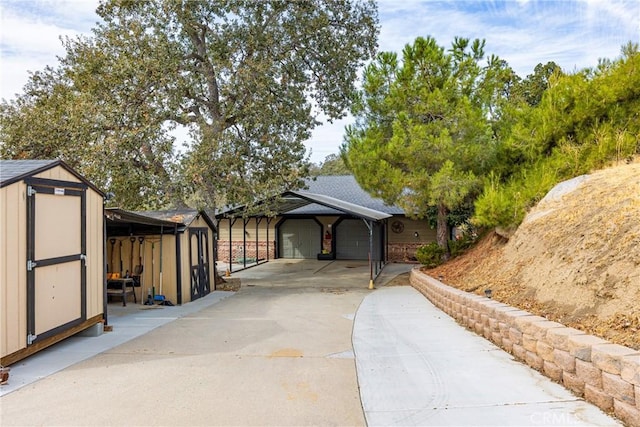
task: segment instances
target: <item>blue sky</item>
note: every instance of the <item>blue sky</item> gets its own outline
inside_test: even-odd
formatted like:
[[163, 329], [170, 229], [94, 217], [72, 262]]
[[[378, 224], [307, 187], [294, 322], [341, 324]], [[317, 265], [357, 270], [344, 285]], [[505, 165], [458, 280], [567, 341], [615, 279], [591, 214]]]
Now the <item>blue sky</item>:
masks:
[[[486, 52], [504, 58], [522, 78], [531, 73], [538, 63], [555, 62], [568, 72], [596, 65], [599, 58], [617, 58], [621, 47], [629, 41], [640, 43], [640, 0], [466, 0], [450, 1], [424, 0], [382, 0], [378, 2], [381, 28], [379, 43], [380, 50], [401, 52], [402, 48], [419, 36], [431, 35], [442, 45], [448, 47], [455, 36], [486, 39]], [[56, 56], [64, 54], [59, 37], [87, 34], [98, 19], [95, 10], [98, 0], [0, 0], [0, 98], [11, 99], [21, 91], [28, 78], [28, 73], [56, 63]], [[343, 137], [344, 126], [353, 120], [347, 118], [330, 125], [325, 125], [315, 130], [311, 139], [306, 145], [311, 151], [311, 160], [317, 163], [330, 154], [337, 153]]]

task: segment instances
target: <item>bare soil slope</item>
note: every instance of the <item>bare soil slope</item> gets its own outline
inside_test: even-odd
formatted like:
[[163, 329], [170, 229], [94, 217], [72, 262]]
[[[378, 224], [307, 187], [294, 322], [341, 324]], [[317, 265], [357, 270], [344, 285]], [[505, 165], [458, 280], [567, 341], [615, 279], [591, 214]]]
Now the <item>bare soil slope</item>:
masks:
[[477, 245], [466, 253], [448, 263], [426, 272], [448, 284], [465, 290], [483, 294], [485, 289], [491, 289], [495, 299], [629, 347], [640, 349], [640, 160], [632, 163], [606, 169], [559, 184], [531, 211], [509, 240], [493, 233], [483, 237]]

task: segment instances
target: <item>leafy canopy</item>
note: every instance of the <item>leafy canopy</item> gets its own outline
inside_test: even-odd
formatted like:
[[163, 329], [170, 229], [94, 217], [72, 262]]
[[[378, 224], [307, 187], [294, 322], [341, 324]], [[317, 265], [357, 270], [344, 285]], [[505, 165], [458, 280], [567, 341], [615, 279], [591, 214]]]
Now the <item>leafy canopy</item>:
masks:
[[[67, 53], [59, 67], [34, 74], [21, 97], [11, 102], [3, 101], [0, 113], [2, 156], [16, 158], [61, 157], [107, 191], [116, 193], [117, 203], [126, 208], [156, 207], [183, 202], [212, 209], [222, 204], [249, 203], [258, 198], [300, 185], [308, 167], [303, 143], [309, 136], [321, 112], [331, 120], [343, 116], [351, 101], [357, 70], [375, 53], [377, 33], [377, 7], [372, 0], [330, 0], [319, 2], [308, 0], [282, 0], [264, 1], [242, 0], [198, 1], [182, 0], [111, 0], [102, 2], [97, 11], [103, 20], [94, 30], [92, 36], [65, 41]], [[179, 160], [173, 150], [173, 128], [185, 129], [191, 137]]]
[[494, 56], [490, 56], [485, 66], [480, 64], [484, 56], [484, 41], [456, 38], [448, 51], [437, 44], [435, 38], [416, 38], [414, 43], [405, 47], [400, 61], [395, 53], [383, 52], [365, 69], [362, 90], [352, 111], [356, 119], [356, 124], [348, 128], [342, 150], [343, 157], [363, 188], [388, 203], [399, 203], [409, 215], [421, 217], [426, 215], [431, 207], [436, 207], [438, 214], [437, 228], [439, 245], [445, 247], [449, 235], [447, 217], [449, 211], [462, 207], [478, 186], [479, 180], [493, 165], [496, 147], [491, 119], [498, 116], [498, 102], [514, 75], [505, 62]]
[[[609, 163], [624, 161], [640, 152], [640, 54], [637, 44], [630, 43], [622, 48], [622, 56], [614, 61], [602, 60], [596, 68], [583, 70], [569, 76], [556, 71], [549, 75], [548, 88], [541, 93], [539, 102], [532, 105], [520, 104], [514, 117], [518, 117], [502, 141], [502, 153], [500, 165], [488, 179], [483, 193], [476, 202], [475, 222], [481, 226], [513, 228], [521, 222], [529, 208], [539, 201], [551, 188], [560, 182], [605, 166]], [[508, 159], [512, 165], [510, 169], [505, 167]]]

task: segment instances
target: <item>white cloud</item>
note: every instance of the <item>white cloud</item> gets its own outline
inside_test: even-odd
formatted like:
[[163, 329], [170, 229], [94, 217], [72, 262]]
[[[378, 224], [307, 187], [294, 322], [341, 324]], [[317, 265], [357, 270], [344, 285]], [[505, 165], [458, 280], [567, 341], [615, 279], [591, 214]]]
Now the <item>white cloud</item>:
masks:
[[65, 54], [61, 38], [87, 34], [98, 19], [96, 14], [97, 0], [66, 0], [12, 1], [3, 0], [0, 4], [0, 57], [2, 61], [0, 91], [0, 99], [10, 99], [20, 92], [28, 79], [29, 73], [43, 69], [46, 65], [57, 65], [57, 57]]

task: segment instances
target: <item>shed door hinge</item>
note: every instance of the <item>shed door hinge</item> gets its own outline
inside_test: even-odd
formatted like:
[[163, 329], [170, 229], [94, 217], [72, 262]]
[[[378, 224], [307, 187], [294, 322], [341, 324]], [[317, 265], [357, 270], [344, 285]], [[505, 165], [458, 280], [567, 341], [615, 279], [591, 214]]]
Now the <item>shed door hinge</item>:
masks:
[[27, 263], [27, 271], [33, 271], [33, 270], [37, 265], [37, 263], [31, 260], [28, 260]]
[[30, 185], [28, 185], [27, 188], [27, 196], [32, 196], [36, 194], [36, 190]]
[[34, 344], [32, 343], [37, 339], [37, 335], [29, 334], [28, 333], [27, 340], [28, 345]]

